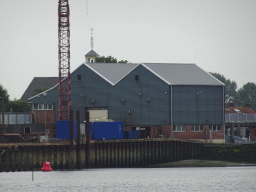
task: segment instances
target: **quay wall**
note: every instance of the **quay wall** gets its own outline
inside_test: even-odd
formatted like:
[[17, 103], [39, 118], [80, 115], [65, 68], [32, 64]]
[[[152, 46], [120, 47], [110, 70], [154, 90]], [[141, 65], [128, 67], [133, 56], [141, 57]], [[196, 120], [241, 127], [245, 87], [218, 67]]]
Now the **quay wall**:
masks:
[[89, 147], [85, 144], [72, 146], [68, 145], [53, 144], [47, 145], [37, 145], [24, 146], [18, 145], [0, 146], [0, 172], [7, 171], [23, 171], [40, 170], [44, 161], [50, 161], [53, 170], [79, 169], [92, 168], [116, 168], [120, 167], [124, 168], [135, 167], [145, 167], [156, 164], [188, 159], [194, 159], [203, 155], [203, 144], [194, 142], [182, 141], [166, 139], [149, 139], [145, 140], [127, 140], [95, 141], [90, 142]]

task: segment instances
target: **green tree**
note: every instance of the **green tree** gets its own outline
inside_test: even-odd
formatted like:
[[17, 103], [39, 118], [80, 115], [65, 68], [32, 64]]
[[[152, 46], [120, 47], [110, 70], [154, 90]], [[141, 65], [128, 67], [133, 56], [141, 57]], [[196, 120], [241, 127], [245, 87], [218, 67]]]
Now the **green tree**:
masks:
[[9, 95], [7, 90], [5, 89], [4, 88], [1, 84], [0, 87], [0, 98], [1, 96], [0, 101], [0, 111], [2, 111], [2, 98], [4, 98], [4, 104], [5, 110], [3, 111], [7, 111], [7, 110], [9, 103]]
[[118, 63], [128, 63], [128, 61], [126, 60], [122, 60], [118, 61]]
[[8, 106], [8, 111], [17, 112], [29, 112], [31, 110], [31, 106], [27, 101], [23, 100], [13, 100], [15, 101], [10, 101], [9, 108]]
[[[95, 59], [95, 63], [117, 63], [117, 59], [116, 58], [111, 56], [105, 57], [106, 56], [102, 56], [100, 57], [96, 57]], [[118, 61], [118, 63], [128, 63], [128, 61], [126, 60], [122, 60]]]
[[235, 99], [235, 103], [239, 106], [245, 106], [246, 103], [250, 103], [252, 105], [252, 109], [256, 110], [256, 84], [248, 82], [247, 84], [246, 84], [241, 88], [237, 91], [237, 94]]
[[38, 87], [34, 89], [34, 93], [31, 95], [33, 96], [41, 93], [50, 88]]
[[230, 79], [227, 79], [222, 75], [218, 73], [211, 73], [211, 72], [209, 73], [220, 81], [225, 84], [225, 101], [226, 103], [231, 102], [233, 102], [235, 100], [237, 92], [236, 89], [237, 89], [237, 85], [235, 81], [231, 81]]

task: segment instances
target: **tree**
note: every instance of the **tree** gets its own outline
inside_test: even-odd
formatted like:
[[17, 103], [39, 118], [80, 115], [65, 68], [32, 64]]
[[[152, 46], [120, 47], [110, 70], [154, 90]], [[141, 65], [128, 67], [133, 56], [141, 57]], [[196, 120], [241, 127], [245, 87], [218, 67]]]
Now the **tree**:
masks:
[[256, 110], [256, 84], [248, 82], [247, 84], [246, 84], [241, 88], [237, 91], [237, 95], [236, 96], [235, 101], [238, 106], [245, 106], [246, 103], [250, 103], [252, 105], [252, 109]]
[[1, 84], [0, 86], [0, 98], [1, 96], [0, 103], [0, 111], [2, 111], [2, 96], [4, 99], [4, 104], [5, 110], [3, 111], [6, 111], [7, 107], [8, 109], [9, 101], [9, 95], [6, 89], [4, 89], [4, 88]]
[[48, 88], [38, 87], [34, 89], [34, 93], [31, 95], [33, 96], [41, 93], [48, 89], [50, 88]]
[[[116, 58], [111, 56], [105, 57], [106, 56], [102, 56], [100, 57], [96, 57], [95, 59], [95, 63], [117, 63], [117, 59]], [[126, 60], [120, 60], [122, 61], [118, 61], [118, 63], [128, 63], [128, 61]]]
[[118, 63], [128, 63], [128, 61], [126, 60], [122, 60], [118, 61]]
[[8, 111], [17, 112], [29, 112], [31, 110], [31, 106], [27, 101], [23, 100], [13, 100], [15, 101], [10, 101], [9, 108], [8, 106]]
[[209, 73], [220, 81], [225, 84], [225, 101], [226, 103], [233, 102], [235, 100], [237, 92], [236, 89], [237, 89], [237, 85], [235, 81], [231, 81], [230, 79], [227, 79], [222, 75], [218, 73], [211, 73], [211, 72]]

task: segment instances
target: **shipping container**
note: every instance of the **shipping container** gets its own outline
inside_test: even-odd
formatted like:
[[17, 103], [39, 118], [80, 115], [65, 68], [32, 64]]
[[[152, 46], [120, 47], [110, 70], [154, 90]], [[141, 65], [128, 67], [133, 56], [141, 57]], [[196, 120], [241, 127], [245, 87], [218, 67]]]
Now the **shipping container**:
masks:
[[[119, 121], [115, 122], [91, 122], [90, 125], [90, 133], [93, 140], [108, 140], [119, 139], [123, 139], [123, 122]], [[86, 131], [86, 122], [85, 124], [85, 133]]]
[[128, 131], [124, 131], [124, 139], [140, 139], [140, 131], [138, 130], [132, 130]]
[[[57, 121], [56, 124], [56, 138], [61, 139], [70, 139], [70, 121]], [[76, 139], [77, 139], [77, 130], [76, 121], [73, 121], [73, 138]]]

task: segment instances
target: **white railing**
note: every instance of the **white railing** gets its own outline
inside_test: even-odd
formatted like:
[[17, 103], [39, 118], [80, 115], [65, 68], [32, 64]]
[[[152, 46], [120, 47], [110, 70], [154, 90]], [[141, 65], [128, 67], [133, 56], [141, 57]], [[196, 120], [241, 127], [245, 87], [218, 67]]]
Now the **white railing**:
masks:
[[255, 123], [256, 121], [256, 113], [226, 113], [225, 116], [225, 123], [233, 122], [236, 123], [234, 122], [247, 123]]

